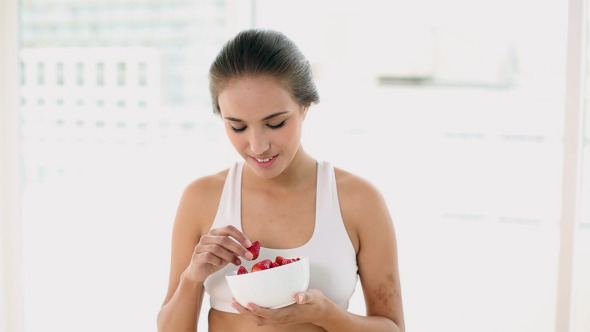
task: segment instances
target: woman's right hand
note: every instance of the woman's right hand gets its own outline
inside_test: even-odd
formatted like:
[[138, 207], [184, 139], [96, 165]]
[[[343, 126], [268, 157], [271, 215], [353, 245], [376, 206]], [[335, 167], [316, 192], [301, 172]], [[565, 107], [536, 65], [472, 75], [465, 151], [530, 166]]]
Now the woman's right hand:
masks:
[[236, 228], [232, 226], [225, 226], [210, 230], [207, 234], [201, 237], [199, 242], [195, 247], [190, 263], [185, 273], [188, 273], [187, 277], [202, 283], [210, 275], [214, 273], [230, 263], [237, 265], [241, 265], [240, 256], [250, 261], [253, 257], [251, 252], [246, 249], [252, 245], [250, 240], [240, 231]]

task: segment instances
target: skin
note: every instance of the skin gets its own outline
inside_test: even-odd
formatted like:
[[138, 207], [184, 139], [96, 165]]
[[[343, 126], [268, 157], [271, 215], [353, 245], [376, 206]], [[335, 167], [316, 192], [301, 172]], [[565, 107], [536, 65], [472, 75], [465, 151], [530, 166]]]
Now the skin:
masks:
[[[242, 186], [242, 226], [244, 233], [230, 226], [211, 230], [228, 170], [195, 180], [185, 190], [178, 209], [173, 232], [172, 259], [168, 292], [158, 317], [158, 331], [196, 331], [204, 292], [203, 283], [208, 276], [228, 264], [240, 265], [242, 260], [251, 260], [251, 254], [247, 251], [252, 239], [259, 240], [264, 247], [283, 249], [301, 246], [312, 237], [315, 223], [315, 199], [317, 162], [302, 149], [300, 142], [302, 125], [309, 107], [298, 104], [278, 80], [265, 76], [234, 78], [221, 92], [218, 98], [228, 137], [245, 161]], [[321, 290], [311, 289], [296, 296], [297, 303], [284, 308], [272, 310], [258, 307], [253, 304], [243, 307], [236, 302], [232, 304], [239, 314], [228, 313], [211, 309], [209, 313], [209, 331], [304, 331], [405, 331], [398, 266], [395, 232], [385, 201], [376, 188], [364, 179], [340, 169], [336, 169], [337, 187], [344, 223], [357, 255], [357, 262], [367, 310], [367, 317], [346, 312], [324, 296]], [[253, 158], [265, 159], [275, 157], [272, 167], [262, 168]]]

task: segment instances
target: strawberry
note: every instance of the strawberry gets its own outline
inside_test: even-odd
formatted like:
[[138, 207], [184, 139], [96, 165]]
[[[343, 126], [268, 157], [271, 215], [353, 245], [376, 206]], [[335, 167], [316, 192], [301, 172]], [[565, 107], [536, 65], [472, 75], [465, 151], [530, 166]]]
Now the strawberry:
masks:
[[250, 247], [248, 248], [247, 248], [253, 255], [253, 260], [257, 259], [259, 255], [260, 249], [261, 246], [259, 241], [254, 241]]
[[285, 258], [281, 256], [277, 256], [275, 260], [275, 262], [279, 264], [279, 266], [285, 265], [290, 263], [295, 262], [300, 260], [300, 258]]
[[272, 262], [271, 264], [271, 268], [277, 267], [281, 265], [280, 264], [276, 262]]
[[248, 273], [247, 269], [243, 266], [240, 266], [237, 273], [239, 275]]
[[272, 261], [270, 259], [266, 259], [262, 261], [257, 263], [252, 266], [251, 272], [254, 272], [264, 270], [271, 268]]

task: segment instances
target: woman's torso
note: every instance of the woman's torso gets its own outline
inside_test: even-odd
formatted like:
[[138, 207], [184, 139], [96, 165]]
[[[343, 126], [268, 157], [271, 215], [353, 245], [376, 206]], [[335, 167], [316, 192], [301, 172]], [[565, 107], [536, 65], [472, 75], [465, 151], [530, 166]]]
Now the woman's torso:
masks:
[[229, 313], [211, 309], [209, 313], [208, 322], [209, 320], [209, 332], [254, 332], [252, 331], [261, 332], [325, 332], [326, 330], [321, 327], [309, 323], [303, 324], [296, 324], [285, 326], [258, 326], [244, 317], [238, 314]]
[[[260, 240], [262, 244], [274, 248], [262, 247], [260, 256], [256, 261], [267, 258], [272, 259], [279, 255], [286, 257], [310, 257], [310, 287], [322, 290], [326, 296], [346, 310], [357, 280], [356, 250], [351, 242], [340, 213], [334, 169], [328, 163], [318, 163], [316, 184], [311, 191], [305, 187], [299, 192], [288, 192], [290, 199], [286, 200], [275, 193], [274, 197], [264, 192], [254, 192], [242, 186], [242, 175], [243, 164], [238, 163], [228, 173], [216, 217], [211, 228], [230, 224], [243, 231], [253, 240]], [[241, 331], [242, 326], [244, 331], [323, 331], [323, 329], [311, 324], [283, 327], [255, 327], [231, 307], [231, 295], [224, 279], [225, 274], [238, 268], [231, 264], [207, 279], [205, 286], [210, 296], [212, 309], [209, 315], [209, 331]], [[242, 262], [248, 267], [255, 262]]]

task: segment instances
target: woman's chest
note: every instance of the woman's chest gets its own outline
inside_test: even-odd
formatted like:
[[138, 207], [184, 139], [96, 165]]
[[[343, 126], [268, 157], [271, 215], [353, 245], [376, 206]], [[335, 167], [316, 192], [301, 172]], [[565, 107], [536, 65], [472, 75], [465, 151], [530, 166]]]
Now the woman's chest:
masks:
[[282, 249], [298, 247], [308, 242], [313, 235], [316, 220], [316, 201], [315, 192], [305, 192], [291, 195], [253, 194], [243, 194], [241, 213], [243, 231], [251, 239], [260, 241], [264, 247]]

